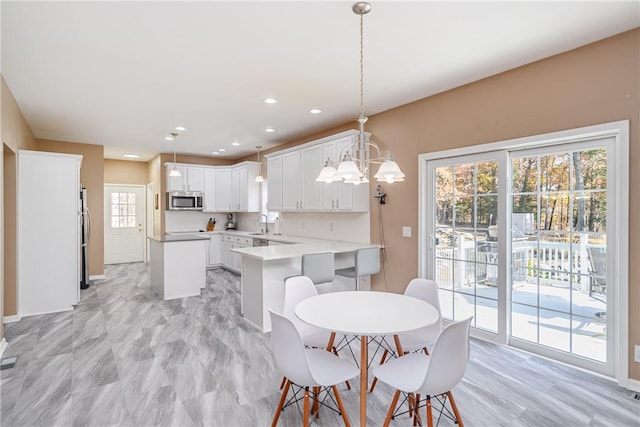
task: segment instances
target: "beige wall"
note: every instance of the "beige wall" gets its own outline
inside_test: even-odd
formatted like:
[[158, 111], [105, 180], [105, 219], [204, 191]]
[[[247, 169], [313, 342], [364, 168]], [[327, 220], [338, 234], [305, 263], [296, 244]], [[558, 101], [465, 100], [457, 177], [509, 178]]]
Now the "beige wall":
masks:
[[[640, 123], [640, 28], [608, 39], [461, 87], [370, 117], [366, 127], [382, 150], [389, 148], [407, 176], [404, 183], [382, 184], [388, 198], [383, 213], [387, 249], [386, 274], [389, 290], [402, 293], [407, 283], [418, 274], [418, 154], [433, 152], [621, 120], [630, 119], [630, 165], [640, 165], [640, 138], [638, 130]], [[630, 377], [640, 380], [640, 364], [633, 362], [633, 344], [640, 344], [640, 263], [634, 261], [640, 259], [640, 194], [632, 189], [640, 188], [640, 170], [632, 166], [629, 179], [630, 189], [629, 287]], [[286, 146], [292, 146], [356, 127], [354, 122], [292, 141]], [[378, 237], [378, 209], [372, 204], [370, 224], [372, 241]], [[373, 279], [373, 289], [384, 289], [382, 274]], [[401, 237], [402, 226], [412, 226], [412, 238]], [[371, 183], [371, 201], [377, 184]], [[279, 151], [283, 146], [270, 151]]]
[[106, 159], [104, 159], [104, 184], [121, 184], [144, 185], [149, 184], [148, 171], [148, 164], [146, 162]]
[[42, 151], [75, 154], [79, 154], [83, 156], [80, 174], [80, 180], [82, 185], [88, 189], [88, 207], [91, 213], [93, 226], [89, 248], [89, 275], [104, 275], [104, 230], [103, 226], [104, 216], [104, 202], [103, 198], [104, 188], [104, 159], [103, 146], [97, 145], [47, 140], [37, 140], [37, 150]]
[[[5, 223], [8, 227], [15, 226], [17, 219], [17, 205], [5, 205], [5, 198], [15, 197], [17, 180], [16, 155], [19, 149], [36, 150], [36, 144], [35, 139], [3, 77], [0, 80], [0, 133], [3, 145], [3, 149], [0, 153], [2, 157], [0, 178], [2, 182], [2, 197], [0, 197], [2, 216], [0, 223], [2, 230], [0, 234], [2, 241], [2, 274], [0, 274], [0, 292], [2, 296], [2, 304], [0, 304], [0, 320], [5, 316], [12, 316], [17, 314], [16, 284], [17, 270], [17, 245], [15, 231], [5, 230]], [[3, 330], [0, 324], [0, 341], [3, 336]], [[5, 165], [9, 161], [8, 168], [5, 172]], [[8, 154], [8, 159], [5, 158], [5, 150]]]

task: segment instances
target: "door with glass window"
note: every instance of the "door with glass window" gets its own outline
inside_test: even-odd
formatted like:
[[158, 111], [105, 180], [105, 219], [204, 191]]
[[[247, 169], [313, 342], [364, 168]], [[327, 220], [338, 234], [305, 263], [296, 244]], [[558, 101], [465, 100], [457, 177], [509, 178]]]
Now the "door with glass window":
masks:
[[477, 330], [492, 335], [497, 339], [505, 334], [505, 296], [504, 275], [500, 269], [500, 257], [504, 257], [504, 240], [500, 238], [499, 225], [505, 216], [499, 212], [505, 204], [504, 191], [500, 191], [499, 173], [505, 166], [505, 156], [502, 152], [485, 154], [428, 162], [428, 188], [432, 195], [433, 204], [427, 219], [430, 256], [427, 265], [432, 277], [438, 282], [441, 310], [444, 318], [457, 320], [473, 316], [472, 325]]
[[104, 252], [105, 264], [140, 262], [144, 261], [145, 234], [144, 230], [145, 218], [145, 186], [119, 186], [105, 185], [104, 196], [105, 217], [104, 228]]
[[612, 375], [614, 349], [611, 301], [616, 291], [607, 268], [611, 255], [610, 244], [612, 237], [607, 235], [613, 216], [607, 206], [614, 206], [613, 175], [608, 159], [614, 143], [614, 138], [602, 138], [522, 150], [509, 150], [427, 161], [426, 167], [426, 210], [425, 221], [427, 256], [424, 262], [426, 277], [435, 279], [439, 286], [440, 305], [444, 319], [458, 320], [473, 315], [474, 333], [488, 339], [506, 343], [591, 370]]
[[511, 179], [510, 204], [512, 216], [510, 241], [513, 253], [510, 278], [511, 300], [510, 312], [511, 336], [515, 344], [528, 348], [535, 344], [541, 353], [571, 362], [605, 373], [607, 360], [611, 358], [608, 345], [607, 302], [612, 286], [607, 280], [608, 174], [608, 152], [606, 139], [540, 149], [514, 152], [510, 156]]

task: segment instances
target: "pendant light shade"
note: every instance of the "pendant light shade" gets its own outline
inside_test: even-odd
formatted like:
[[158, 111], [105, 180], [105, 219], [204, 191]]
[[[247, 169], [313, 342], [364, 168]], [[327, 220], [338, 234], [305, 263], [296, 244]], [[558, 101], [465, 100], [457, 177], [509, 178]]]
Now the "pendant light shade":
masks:
[[[367, 173], [371, 163], [377, 163], [382, 164], [375, 176], [376, 180], [390, 183], [404, 181], [405, 176], [398, 165], [388, 152], [386, 157], [381, 157], [381, 152], [378, 146], [369, 139], [369, 134], [365, 133], [364, 126], [367, 120], [364, 112], [364, 15], [371, 11], [371, 5], [366, 2], [356, 2], [352, 7], [353, 12], [360, 16], [360, 114], [356, 119], [359, 124], [359, 132], [357, 140], [353, 142], [344, 156], [339, 152], [339, 159], [342, 159], [336, 169], [329, 159], [315, 180], [329, 183], [335, 181], [340, 181], [357, 185], [368, 182]], [[377, 152], [378, 158], [369, 158], [369, 150], [372, 146]]]

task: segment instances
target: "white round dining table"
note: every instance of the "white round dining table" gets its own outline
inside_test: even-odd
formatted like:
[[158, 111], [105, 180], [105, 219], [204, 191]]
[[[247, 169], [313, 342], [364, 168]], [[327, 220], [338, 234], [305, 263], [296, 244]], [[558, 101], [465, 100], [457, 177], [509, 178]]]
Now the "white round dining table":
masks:
[[419, 299], [405, 295], [386, 292], [367, 291], [329, 292], [302, 301], [295, 306], [295, 314], [303, 321], [309, 324], [332, 332], [328, 348], [332, 348], [336, 332], [340, 333], [357, 335], [361, 336], [360, 413], [360, 426], [366, 426], [366, 397], [368, 386], [368, 337], [380, 335], [394, 335], [397, 350], [399, 355], [403, 354], [401, 344], [397, 334], [429, 326], [438, 320], [439, 314], [435, 307], [428, 303]]

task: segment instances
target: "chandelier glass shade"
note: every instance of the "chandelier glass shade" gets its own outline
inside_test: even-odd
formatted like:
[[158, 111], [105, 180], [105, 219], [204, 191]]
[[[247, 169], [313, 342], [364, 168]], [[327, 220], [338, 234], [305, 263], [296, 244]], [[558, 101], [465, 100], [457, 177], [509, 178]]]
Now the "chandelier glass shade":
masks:
[[[340, 162], [336, 165], [328, 158], [315, 181], [328, 183], [339, 181], [356, 185], [369, 182], [367, 175], [370, 164], [381, 164], [374, 177], [377, 181], [391, 183], [404, 181], [405, 176], [389, 152], [382, 158], [379, 146], [370, 140], [369, 134], [365, 132], [364, 125], [368, 119], [364, 114], [364, 42], [364, 15], [371, 10], [371, 5], [366, 2], [357, 2], [352, 7], [353, 12], [360, 16], [360, 114], [356, 120], [359, 124], [359, 132], [357, 136], [357, 140], [352, 143], [350, 147], [346, 147], [339, 155]], [[374, 148], [378, 157], [370, 158], [370, 148]]]

